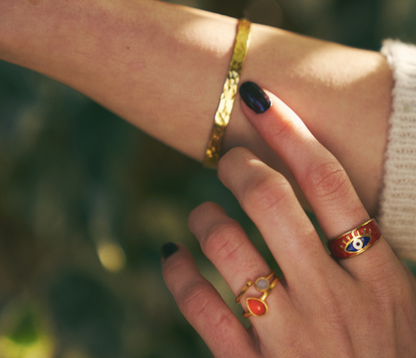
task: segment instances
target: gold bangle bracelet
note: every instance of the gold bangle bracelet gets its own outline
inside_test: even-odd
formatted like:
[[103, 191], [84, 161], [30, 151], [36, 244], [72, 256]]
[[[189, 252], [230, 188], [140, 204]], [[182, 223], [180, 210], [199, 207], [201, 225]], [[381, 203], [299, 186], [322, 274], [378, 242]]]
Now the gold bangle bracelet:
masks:
[[227, 124], [228, 125], [233, 107], [239, 81], [244, 62], [246, 55], [249, 42], [251, 22], [245, 19], [241, 19], [238, 24], [238, 28], [232, 57], [228, 71], [227, 77], [225, 81], [217, 110], [215, 114], [214, 124], [205, 154], [204, 166], [210, 168], [216, 168], [220, 155], [222, 141]]

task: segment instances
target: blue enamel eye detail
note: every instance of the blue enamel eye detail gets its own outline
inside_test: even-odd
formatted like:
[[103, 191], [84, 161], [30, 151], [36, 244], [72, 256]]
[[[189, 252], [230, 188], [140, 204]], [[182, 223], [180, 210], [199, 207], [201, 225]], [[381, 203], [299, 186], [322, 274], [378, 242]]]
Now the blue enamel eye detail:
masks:
[[346, 248], [345, 251], [350, 252], [357, 252], [362, 250], [369, 244], [370, 240], [370, 236], [366, 236], [362, 237], [356, 237], [353, 239], [351, 241]]

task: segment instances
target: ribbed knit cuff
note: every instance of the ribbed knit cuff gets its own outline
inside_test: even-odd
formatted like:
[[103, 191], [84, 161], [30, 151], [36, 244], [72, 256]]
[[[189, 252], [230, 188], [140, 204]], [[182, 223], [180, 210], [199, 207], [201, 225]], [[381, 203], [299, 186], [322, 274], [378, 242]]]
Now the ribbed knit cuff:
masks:
[[378, 220], [385, 238], [399, 257], [416, 260], [416, 46], [406, 44], [391, 40], [385, 40], [381, 52], [387, 59], [392, 70], [395, 83], [392, 95], [393, 99], [385, 162], [384, 185], [381, 195], [380, 208], [380, 214]]

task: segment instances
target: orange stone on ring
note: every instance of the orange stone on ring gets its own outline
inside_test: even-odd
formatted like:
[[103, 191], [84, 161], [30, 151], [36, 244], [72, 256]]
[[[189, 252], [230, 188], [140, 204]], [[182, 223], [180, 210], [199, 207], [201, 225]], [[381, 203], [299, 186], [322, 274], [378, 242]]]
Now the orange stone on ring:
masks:
[[[260, 277], [255, 281], [254, 286], [257, 291], [263, 293], [261, 297], [258, 298], [254, 297], [247, 297], [246, 301], [248, 312], [243, 312], [243, 317], [247, 318], [252, 315], [255, 316], [261, 316], [265, 315], [268, 311], [268, 306], [265, 300], [276, 285], [280, 279], [275, 275], [274, 271], [266, 277]], [[240, 303], [241, 298], [246, 292], [253, 284], [253, 282], [249, 280], [236, 299], [236, 303]]]
[[256, 316], [261, 316], [267, 313], [268, 309], [267, 303], [258, 299], [252, 298], [248, 298], [246, 302], [247, 304], [248, 309], [250, 313]]

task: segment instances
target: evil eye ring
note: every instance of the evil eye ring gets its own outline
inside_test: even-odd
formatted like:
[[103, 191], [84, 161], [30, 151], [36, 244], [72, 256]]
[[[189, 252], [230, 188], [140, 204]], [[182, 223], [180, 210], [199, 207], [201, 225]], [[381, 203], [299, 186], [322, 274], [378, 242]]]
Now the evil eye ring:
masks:
[[332, 255], [336, 259], [344, 259], [356, 256], [366, 251], [380, 240], [381, 236], [381, 232], [377, 223], [373, 218], [363, 224], [327, 243], [328, 248]]
[[[272, 290], [277, 284], [279, 279], [275, 274], [275, 270], [266, 277], [260, 277], [255, 281], [254, 286], [256, 290], [262, 293], [262, 296], [258, 298], [254, 297], [247, 297], [246, 301], [248, 312], [243, 312], [243, 317], [246, 318], [250, 317], [252, 315], [257, 316], [261, 316], [265, 315], [268, 311], [268, 305], [266, 299]], [[249, 288], [253, 285], [253, 281], [248, 281], [247, 283], [235, 300], [237, 304], [240, 303], [241, 298]]]

